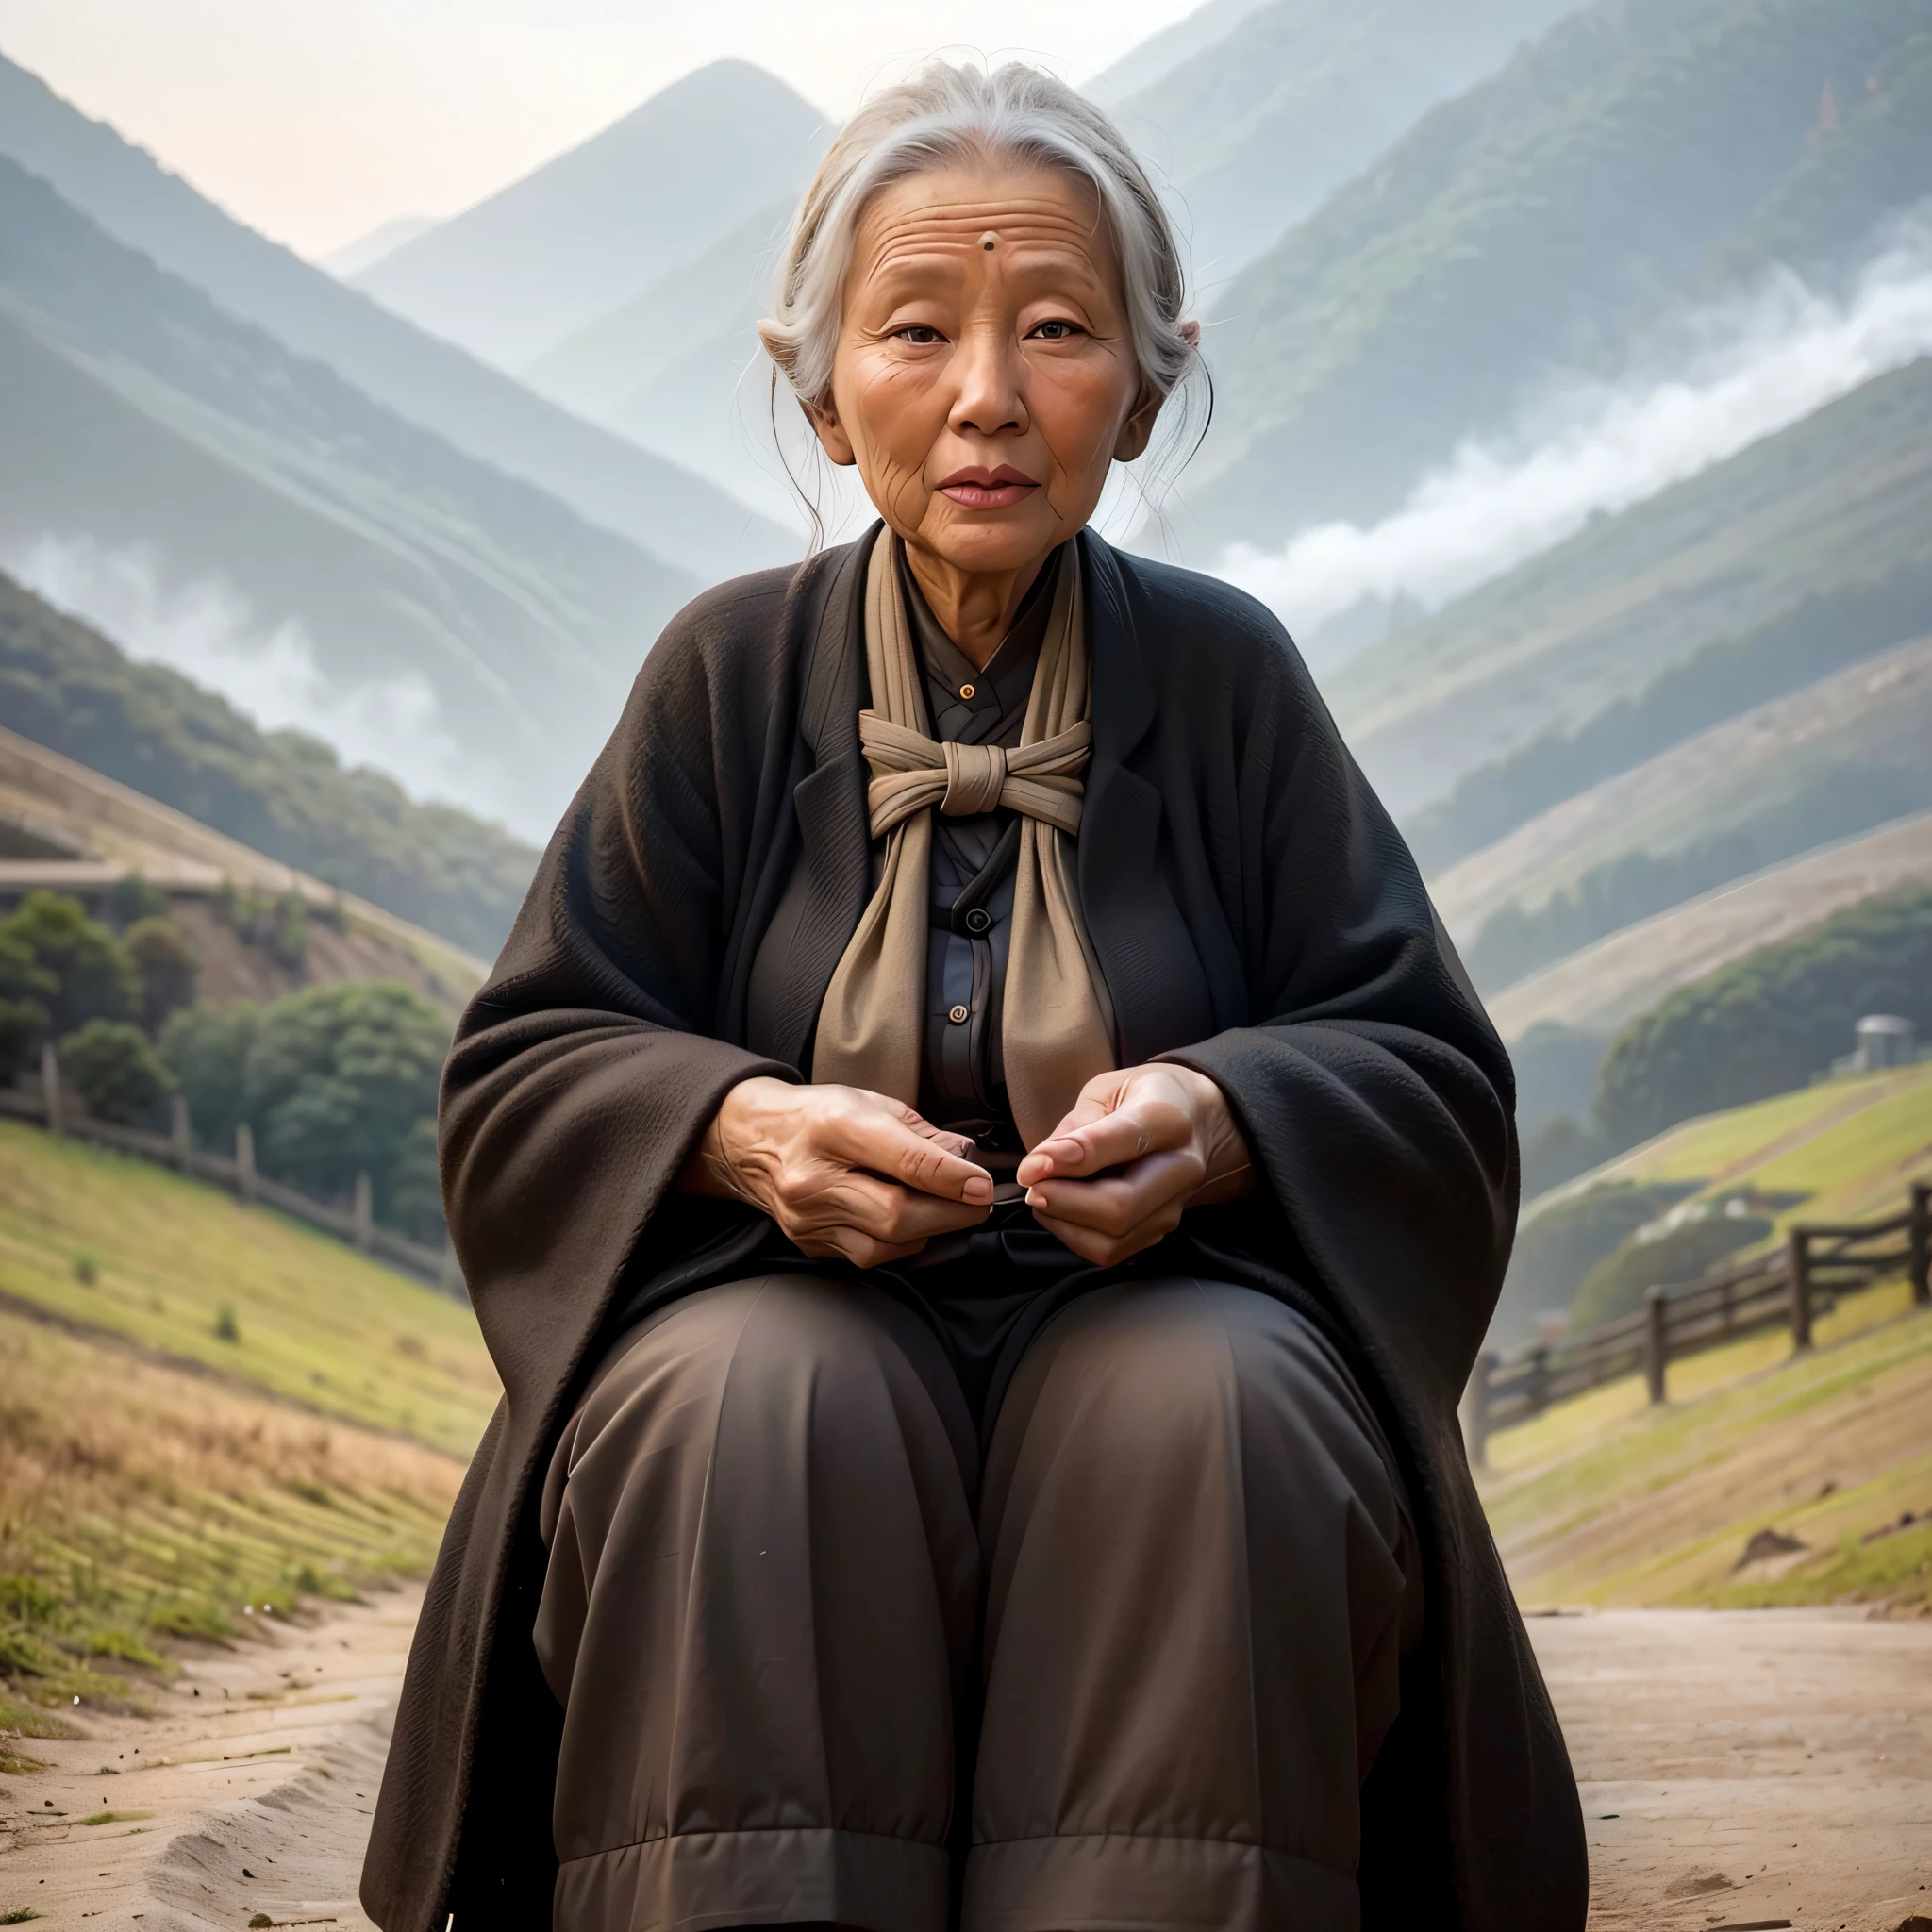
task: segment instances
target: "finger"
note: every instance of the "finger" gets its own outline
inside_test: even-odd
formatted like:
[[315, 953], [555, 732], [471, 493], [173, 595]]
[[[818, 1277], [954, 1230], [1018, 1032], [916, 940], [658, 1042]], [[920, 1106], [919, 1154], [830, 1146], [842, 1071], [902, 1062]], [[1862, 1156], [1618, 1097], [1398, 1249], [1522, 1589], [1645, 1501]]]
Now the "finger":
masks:
[[990, 1203], [957, 1202], [909, 1190], [873, 1174], [854, 1170], [829, 1170], [809, 1189], [801, 1189], [792, 1198], [792, 1218], [800, 1227], [819, 1234], [841, 1225], [887, 1245], [922, 1242], [933, 1235], [980, 1224], [991, 1211]]
[[1058, 1218], [1117, 1237], [1172, 1206], [1175, 1217], [1200, 1182], [1203, 1166], [1193, 1150], [1175, 1150], [1145, 1156], [1119, 1172], [1092, 1179], [1054, 1179], [1033, 1185], [1025, 1198], [1037, 1215], [1042, 1210]]
[[1130, 1162], [1154, 1152], [1185, 1146], [1191, 1138], [1191, 1124], [1184, 1111], [1164, 1101], [1141, 1099], [1041, 1142], [1032, 1151], [1017, 1176], [1024, 1186], [1054, 1176], [1088, 1176]]
[[1098, 1266], [1114, 1266], [1151, 1246], [1172, 1231], [1172, 1226], [1158, 1222], [1145, 1224], [1118, 1238], [1071, 1222], [1060, 1222], [1048, 1215], [1036, 1215], [1037, 1222], [1082, 1259]]
[[818, 1143], [823, 1154], [842, 1165], [868, 1170], [928, 1195], [978, 1206], [991, 1204], [994, 1184], [986, 1170], [882, 1110], [860, 1114], [840, 1113], [829, 1116]]

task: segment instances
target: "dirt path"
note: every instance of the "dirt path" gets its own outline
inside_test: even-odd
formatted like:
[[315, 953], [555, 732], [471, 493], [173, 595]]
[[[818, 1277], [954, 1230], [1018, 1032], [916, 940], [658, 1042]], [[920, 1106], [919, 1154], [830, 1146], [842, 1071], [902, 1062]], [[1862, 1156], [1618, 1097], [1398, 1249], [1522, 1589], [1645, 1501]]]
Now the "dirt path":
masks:
[[1530, 1629], [1569, 1740], [1584, 1802], [1592, 1864], [1591, 1932], [1714, 1932], [1720, 1927], [1790, 1925], [1821, 1932], [1932, 1932], [1932, 1619], [1885, 1622], [1853, 1610], [1707, 1612], [1638, 1609], [1531, 1619]]
[[253, 1917], [367, 1928], [354, 1894], [395, 1696], [422, 1593], [417, 1588], [389, 1593], [303, 1624], [254, 1619], [252, 1641], [188, 1656], [179, 1679], [157, 1693], [158, 1716], [88, 1719], [84, 1740], [25, 1742], [49, 1772], [0, 1781], [0, 1914], [36, 1911], [50, 1928], [141, 1925], [141, 1932], [242, 1932]]
[[[1728, 1612], [1625, 1610], [1533, 1619], [1530, 1627], [1573, 1748], [1591, 1844], [1593, 1932], [1697, 1932], [1785, 1924], [1816, 1932], [1932, 1932], [1932, 1619], [1886, 1623], [1853, 1611]], [[302, 1626], [264, 1626], [259, 1641], [192, 1658], [155, 1719], [91, 1722], [88, 1740], [28, 1746], [54, 1769], [0, 1786], [0, 1914], [31, 1908], [56, 1928], [141, 1924], [141, 1932], [242, 1932], [252, 1917], [367, 1927], [355, 1900], [356, 1876], [419, 1591], [407, 1591]], [[85, 1825], [103, 1811], [148, 1815]]]

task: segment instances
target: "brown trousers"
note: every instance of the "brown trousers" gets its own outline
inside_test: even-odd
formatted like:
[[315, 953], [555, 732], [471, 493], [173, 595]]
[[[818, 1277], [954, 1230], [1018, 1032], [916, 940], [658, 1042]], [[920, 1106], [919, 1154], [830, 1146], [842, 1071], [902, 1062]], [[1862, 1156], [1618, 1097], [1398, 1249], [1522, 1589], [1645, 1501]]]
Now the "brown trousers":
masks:
[[535, 1630], [540, 1663], [565, 1713], [554, 1816], [558, 1932], [646, 1932], [819, 1921], [876, 1932], [944, 1932], [954, 1907], [955, 1785], [971, 1783], [962, 1932], [1192, 1927], [1339, 1932], [1357, 1924], [1358, 1786], [1397, 1710], [1399, 1660], [1420, 1620], [1413, 1535], [1379, 1429], [1340, 1359], [1295, 1311], [1247, 1288], [1179, 1278], [1095, 1289], [1049, 1324], [1020, 1363], [981, 1461], [966, 1402], [933, 1330], [877, 1289], [847, 1280], [780, 1274], [706, 1290], [659, 1311], [620, 1339], [558, 1443], [541, 1507], [549, 1567]]

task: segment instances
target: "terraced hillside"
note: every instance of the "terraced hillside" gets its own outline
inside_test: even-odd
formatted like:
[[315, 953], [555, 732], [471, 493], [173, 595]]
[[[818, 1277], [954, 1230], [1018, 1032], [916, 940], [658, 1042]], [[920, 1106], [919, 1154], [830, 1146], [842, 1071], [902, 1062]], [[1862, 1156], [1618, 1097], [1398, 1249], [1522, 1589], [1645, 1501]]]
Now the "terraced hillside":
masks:
[[466, 1460], [498, 1395], [495, 1377], [469, 1310], [318, 1235], [158, 1168], [0, 1122], [0, 1725], [44, 1736], [59, 1722], [51, 1707], [140, 1695], [122, 1679], [170, 1633], [221, 1637], [252, 1614], [287, 1614], [301, 1593], [334, 1595], [428, 1566]]
[[1925, 633], [1932, 621], [1932, 568], [1923, 535], [1932, 525], [1932, 358], [1874, 380], [1795, 425], [1616, 516], [1607, 518], [1369, 651], [1324, 682], [1326, 692], [1365, 767], [1414, 836], [1425, 865], [1435, 870], [1493, 841], [1549, 807], [1766, 699], [1800, 688], [1852, 659]]
[[1434, 897], [1479, 986], [1497, 990], [1636, 921], [1774, 864], [1932, 807], [1932, 767], [1924, 751], [1932, 739], [1932, 638], [1866, 658], [1791, 695], [1757, 707], [1555, 807], [1434, 881]]

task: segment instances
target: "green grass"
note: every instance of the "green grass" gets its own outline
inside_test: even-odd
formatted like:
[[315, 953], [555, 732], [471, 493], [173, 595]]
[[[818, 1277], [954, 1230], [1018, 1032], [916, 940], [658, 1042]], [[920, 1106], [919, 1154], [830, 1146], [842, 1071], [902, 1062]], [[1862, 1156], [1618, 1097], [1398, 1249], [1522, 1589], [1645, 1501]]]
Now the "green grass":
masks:
[[[1932, 1394], [1932, 1311], [1912, 1308], [1906, 1284], [1894, 1281], [1849, 1298], [1819, 1322], [1814, 1349], [1793, 1356], [1787, 1335], [1770, 1332], [1671, 1365], [1669, 1403], [1651, 1408], [1637, 1376], [1599, 1389], [1492, 1438], [1478, 1487], [1520, 1598], [1533, 1602], [1743, 1604], [1878, 1600], [1920, 1604], [1932, 1581], [1931, 1554], [1917, 1529], [1864, 1540], [1932, 1508], [1932, 1442], [1923, 1424]], [[1783, 1576], [1737, 1573], [1748, 1538], [1768, 1527], [1800, 1540], [1811, 1553]]]
[[174, 1639], [231, 1642], [315, 1599], [352, 1597], [371, 1584], [426, 1572], [468, 1455], [496, 1397], [496, 1381], [469, 1310], [306, 1229], [150, 1165], [0, 1123], [0, 1772], [36, 1769], [20, 1737], [71, 1735], [66, 1713], [142, 1704], [144, 1683], [166, 1670]]
[[497, 1400], [498, 1383], [469, 1309], [307, 1228], [144, 1161], [55, 1139], [17, 1124], [0, 1122], [0, 1294], [65, 1322], [105, 1331], [344, 1420], [406, 1435], [453, 1455], [467, 1457]]

